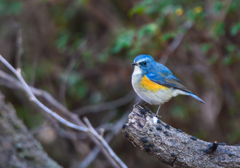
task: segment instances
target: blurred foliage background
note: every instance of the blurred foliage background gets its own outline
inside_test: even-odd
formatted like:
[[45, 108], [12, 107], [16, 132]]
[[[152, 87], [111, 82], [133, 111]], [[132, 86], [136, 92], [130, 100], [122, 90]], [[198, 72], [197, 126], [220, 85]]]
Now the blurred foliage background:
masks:
[[[203, 140], [225, 142], [232, 145], [240, 143], [240, 103], [240, 72], [240, 11], [240, 0], [204, 0], [200, 1], [184, 0], [179, 1], [173, 0], [77, 0], [26, 0], [22, 1], [10, 0], [0, 0], [0, 52], [14, 67], [21, 67], [25, 78], [30, 85], [47, 91], [67, 108], [81, 117], [87, 116], [95, 128], [105, 128], [105, 135], [111, 134], [111, 127], [125, 115], [130, 112], [133, 105], [138, 100], [132, 90], [131, 81], [131, 74], [133, 70], [131, 63], [136, 56], [140, 54], [152, 55], [154, 59], [164, 64], [194, 93], [203, 99], [208, 104], [204, 105], [186, 96], [178, 96], [162, 106], [160, 112], [162, 119], [169, 124]], [[54, 127], [42, 114], [32, 107], [22, 92], [0, 87], [10, 102], [15, 106], [18, 115], [42, 144], [51, 157], [65, 167], [78, 167], [94, 146], [86, 137], [77, 137], [77, 140], [69, 139], [70, 134], [60, 133], [59, 128]], [[155, 159], [138, 150], [127, 141], [120, 133], [115, 133], [110, 144], [113, 149], [129, 167], [166, 167]], [[90, 165], [90, 167], [111, 167], [103, 156], [99, 155]], [[117, 100], [106, 105], [102, 103]], [[155, 111], [157, 107], [151, 106], [150, 108]], [[4, 66], [0, 65], [2, 70], [7, 70]]]

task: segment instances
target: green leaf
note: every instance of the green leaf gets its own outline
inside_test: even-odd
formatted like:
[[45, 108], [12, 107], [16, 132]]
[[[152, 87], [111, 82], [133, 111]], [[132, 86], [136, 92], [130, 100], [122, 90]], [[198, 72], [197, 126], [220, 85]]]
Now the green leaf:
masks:
[[166, 34], [165, 32], [161, 38], [163, 41], [169, 41], [167, 40], [172, 39], [176, 37], [176, 33], [174, 32], [167, 32]]
[[102, 63], [106, 63], [109, 57], [109, 54], [106, 52], [102, 53], [99, 55], [99, 61]]
[[204, 51], [202, 52], [206, 54], [209, 50], [210, 49], [213, 47], [211, 43], [205, 43], [201, 45], [201, 50]]
[[130, 8], [129, 15], [130, 16], [132, 17], [134, 14], [140, 14], [144, 13], [146, 7], [141, 5], [137, 5], [139, 6], [136, 6], [131, 9]]
[[195, 21], [195, 15], [193, 11], [192, 10], [188, 10], [187, 13], [187, 15], [190, 21]]
[[87, 5], [88, 4], [90, 0], [77, 0], [78, 5]]
[[19, 14], [22, 10], [23, 6], [22, 2], [16, 1], [11, 1], [13, 2], [8, 2], [6, 6], [6, 8], [7, 12], [5, 13], [11, 14], [15, 14], [15, 15]]
[[225, 34], [225, 24], [222, 22], [217, 22], [214, 27], [213, 30], [214, 35], [217, 36], [221, 36]]
[[228, 10], [230, 10], [228, 12], [238, 11], [240, 6], [239, 1], [240, 0], [233, 0], [230, 5]]
[[133, 41], [134, 33], [135, 35], [134, 30], [129, 30], [127, 31], [119, 36], [115, 43], [115, 45], [112, 49], [111, 51], [114, 53], [118, 53], [119, 52], [124, 48], [126, 48], [126, 49], [131, 47]]
[[86, 96], [88, 89], [88, 87], [86, 83], [81, 83], [76, 91], [78, 92], [76, 92], [78, 97], [78, 98], [82, 99], [83, 98]]
[[150, 24], [144, 26], [138, 31], [137, 35], [140, 40], [141, 40], [142, 37], [147, 34], [151, 36], [152, 36], [156, 34], [158, 29], [158, 25], [154, 23]]
[[57, 46], [60, 51], [65, 51], [67, 47], [67, 43], [68, 43], [70, 37], [69, 33], [63, 33], [57, 40]]
[[239, 32], [240, 28], [240, 22], [238, 23], [237, 23], [231, 27], [230, 33], [233, 37], [234, 36]]
[[232, 58], [230, 56], [226, 56], [223, 60], [222, 62], [224, 65], [228, 65], [232, 63]]
[[210, 65], [212, 65], [216, 63], [218, 59], [218, 55], [213, 55], [208, 61]]
[[20, 13], [22, 11], [23, 7], [23, 3], [19, 1], [7, 1], [1, 0], [0, 3], [0, 15], [16, 15]]
[[[78, 82], [82, 79], [80, 75], [76, 73], [72, 72], [68, 77], [68, 78], [67, 82], [69, 86], [73, 86], [74, 85], [78, 83], [76, 82]], [[62, 74], [61, 78], [65, 78], [67, 76], [63, 75]]]
[[75, 40], [71, 46], [73, 50], [73, 51], [77, 51], [80, 47], [84, 45], [84, 40], [80, 38], [76, 39], [78, 40]]
[[219, 13], [221, 10], [223, 6], [223, 3], [219, 1], [216, 1], [214, 5], [214, 11], [217, 13]]
[[85, 49], [87, 50], [84, 50], [82, 54], [82, 58], [87, 61], [92, 61], [94, 60], [90, 59], [92, 55], [92, 51], [89, 49]]
[[226, 51], [229, 53], [231, 53], [235, 51], [236, 50], [236, 46], [234, 45], [227, 45], [226, 47]]
[[70, 87], [69, 92], [71, 95], [75, 97], [79, 100], [83, 99], [86, 95], [88, 91], [88, 87], [87, 83], [83, 80], [81, 80], [74, 84], [74, 86]]

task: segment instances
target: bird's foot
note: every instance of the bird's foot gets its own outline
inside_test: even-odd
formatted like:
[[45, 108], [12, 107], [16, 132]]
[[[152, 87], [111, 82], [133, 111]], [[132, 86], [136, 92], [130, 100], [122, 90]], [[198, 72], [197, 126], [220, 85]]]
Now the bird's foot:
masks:
[[133, 107], [134, 108], [141, 105], [139, 101], [138, 103], [134, 104]]
[[148, 104], [145, 102], [139, 102], [135, 104], [134, 104], [133, 108], [134, 106], [134, 108], [138, 106], [142, 109], [149, 109], [147, 110], [151, 111], [146, 105]]

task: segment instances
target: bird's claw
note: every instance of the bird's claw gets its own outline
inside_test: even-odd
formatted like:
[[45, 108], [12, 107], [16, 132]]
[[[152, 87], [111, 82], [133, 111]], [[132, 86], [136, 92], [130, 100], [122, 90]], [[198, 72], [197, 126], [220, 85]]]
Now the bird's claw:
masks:
[[138, 106], [142, 109], [149, 109], [150, 110], [146, 105], [146, 103], [143, 103], [139, 102], [133, 105], [134, 108]]
[[134, 108], [141, 105], [139, 101], [138, 103], [134, 104], [133, 107]]

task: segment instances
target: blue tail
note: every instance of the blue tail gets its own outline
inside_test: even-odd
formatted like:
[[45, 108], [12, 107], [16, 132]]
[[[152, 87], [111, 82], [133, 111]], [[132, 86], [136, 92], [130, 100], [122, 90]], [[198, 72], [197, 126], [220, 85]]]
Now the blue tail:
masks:
[[206, 104], [206, 102], [205, 102], [197, 96], [191, 93], [188, 94], [188, 95], [201, 102], [202, 103]]

